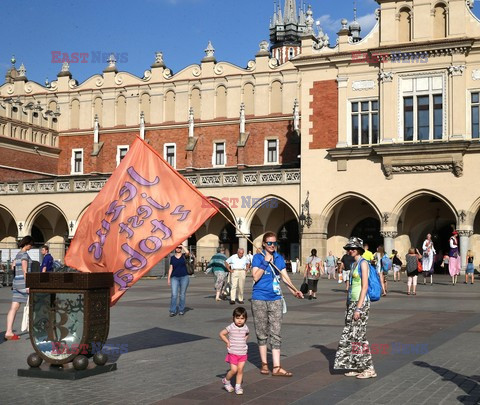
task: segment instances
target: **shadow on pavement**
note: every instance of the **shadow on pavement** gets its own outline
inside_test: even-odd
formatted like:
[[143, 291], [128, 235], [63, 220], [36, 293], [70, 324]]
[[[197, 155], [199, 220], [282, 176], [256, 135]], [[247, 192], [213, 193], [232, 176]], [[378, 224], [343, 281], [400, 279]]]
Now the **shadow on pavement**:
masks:
[[[414, 361], [413, 364], [420, 367], [428, 368], [443, 377], [443, 381], [450, 381], [456, 384], [460, 388], [465, 391], [466, 395], [462, 395], [456, 398], [461, 403], [472, 404], [476, 404], [480, 403], [480, 394], [478, 394], [480, 387], [479, 380], [480, 382], [480, 376], [476, 375], [470, 376], [463, 375], [442, 367], [431, 365], [425, 362], [419, 361]], [[477, 393], [477, 395], [470, 395], [471, 391]]]
[[155, 327], [147, 330], [117, 337], [109, 339], [108, 340], [104, 347], [104, 352], [108, 354], [110, 362], [115, 362], [123, 353], [165, 346], [186, 343], [209, 338], [207, 337], [160, 328]]
[[330, 374], [338, 374], [338, 373], [333, 367], [335, 358], [336, 350], [322, 345], [313, 345], [312, 347], [320, 350], [321, 352], [329, 362], [329, 370]]

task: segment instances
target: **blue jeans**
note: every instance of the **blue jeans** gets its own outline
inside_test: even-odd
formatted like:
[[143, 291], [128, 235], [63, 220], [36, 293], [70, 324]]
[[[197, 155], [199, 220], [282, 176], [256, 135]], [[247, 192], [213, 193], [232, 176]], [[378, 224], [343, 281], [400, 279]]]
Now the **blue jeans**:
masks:
[[172, 292], [170, 308], [170, 313], [177, 313], [177, 304], [178, 292], [180, 289], [180, 299], [178, 308], [179, 312], [184, 312], [185, 309], [186, 291], [189, 284], [189, 276], [188, 275], [181, 277], [171, 277], [171, 288]]

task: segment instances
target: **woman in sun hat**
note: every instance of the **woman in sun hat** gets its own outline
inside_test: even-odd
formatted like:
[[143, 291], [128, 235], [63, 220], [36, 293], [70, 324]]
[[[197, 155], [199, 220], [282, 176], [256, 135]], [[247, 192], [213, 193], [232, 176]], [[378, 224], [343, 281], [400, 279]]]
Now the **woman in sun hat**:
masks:
[[356, 377], [360, 379], [366, 379], [378, 376], [375, 372], [369, 347], [369, 343], [366, 337], [366, 330], [369, 316], [370, 302], [367, 293], [368, 288], [369, 264], [362, 256], [364, 252], [363, 244], [363, 240], [357, 237], [351, 237], [344, 248], [351, 257], [355, 258], [350, 275], [350, 285], [347, 300], [345, 318], [345, 325], [339, 343], [335, 358], [334, 369], [352, 370], [344, 374], [349, 377]]

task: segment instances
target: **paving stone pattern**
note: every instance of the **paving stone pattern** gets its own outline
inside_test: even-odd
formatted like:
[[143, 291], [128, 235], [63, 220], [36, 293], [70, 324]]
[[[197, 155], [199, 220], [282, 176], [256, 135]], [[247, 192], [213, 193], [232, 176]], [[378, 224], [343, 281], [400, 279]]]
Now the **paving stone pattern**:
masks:
[[[17, 368], [27, 368], [26, 357], [33, 351], [27, 333], [17, 342], [0, 342], [0, 377], [4, 388], [0, 404], [54, 403], [75, 404], [197, 404], [201, 403], [236, 404], [381, 404], [480, 404], [480, 357], [478, 349], [480, 329], [480, 316], [478, 312], [480, 284], [451, 286], [446, 277], [436, 275], [434, 286], [418, 285], [417, 296], [406, 296], [406, 282], [390, 283], [390, 294], [372, 307], [367, 336], [371, 344], [401, 344], [411, 348], [403, 353], [394, 352], [372, 354], [378, 378], [363, 381], [345, 377], [332, 369], [336, 346], [344, 323], [345, 295], [342, 286], [331, 280], [320, 280], [317, 300], [299, 300], [287, 295], [288, 312], [284, 317], [282, 355], [282, 365], [295, 374], [291, 379], [259, 375], [259, 359], [252, 319], [247, 320], [251, 330], [243, 397], [222, 390], [221, 380], [229, 366], [224, 362], [225, 346], [218, 337], [219, 331], [230, 323], [233, 305], [214, 301], [213, 278], [202, 274], [192, 278], [187, 294], [187, 311], [184, 316], [168, 317], [170, 292], [165, 279], [142, 280], [129, 291], [111, 311], [110, 345], [128, 344], [128, 353], [110, 356], [118, 365], [117, 371], [76, 381], [62, 381], [17, 377]], [[11, 298], [11, 289], [0, 288], [0, 310], [4, 329]], [[251, 278], [246, 278], [247, 297], [251, 289]], [[302, 280], [295, 274], [294, 281], [299, 286]], [[20, 311], [15, 324], [19, 328], [21, 317]], [[250, 315], [250, 304], [245, 303]]]

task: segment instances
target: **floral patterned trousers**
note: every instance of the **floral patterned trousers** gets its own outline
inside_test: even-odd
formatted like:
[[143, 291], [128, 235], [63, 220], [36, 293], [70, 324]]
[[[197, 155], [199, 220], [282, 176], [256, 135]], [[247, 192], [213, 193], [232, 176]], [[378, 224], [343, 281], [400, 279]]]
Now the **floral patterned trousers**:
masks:
[[366, 330], [369, 314], [370, 302], [366, 300], [360, 317], [356, 322], [353, 318], [354, 312], [358, 302], [347, 303], [345, 318], [345, 325], [339, 343], [335, 358], [334, 365], [334, 369], [348, 369], [362, 371], [369, 368], [373, 368], [373, 363], [368, 340], [366, 338]]

